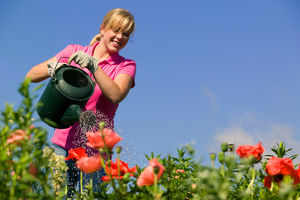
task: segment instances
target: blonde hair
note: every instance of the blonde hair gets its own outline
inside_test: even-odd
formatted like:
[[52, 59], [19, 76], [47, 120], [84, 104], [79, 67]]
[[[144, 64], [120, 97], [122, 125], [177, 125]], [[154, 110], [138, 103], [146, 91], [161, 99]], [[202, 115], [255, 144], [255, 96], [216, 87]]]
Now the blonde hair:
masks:
[[[105, 15], [101, 27], [103, 26], [104, 30], [111, 29], [116, 32], [121, 32], [128, 36], [128, 37], [132, 35], [135, 29], [135, 23], [133, 15], [127, 10], [125, 9], [120, 8], [116, 8], [111, 10]], [[90, 43], [91, 47], [95, 42], [100, 41], [101, 37], [101, 33], [100, 33], [93, 37], [93, 38]]]

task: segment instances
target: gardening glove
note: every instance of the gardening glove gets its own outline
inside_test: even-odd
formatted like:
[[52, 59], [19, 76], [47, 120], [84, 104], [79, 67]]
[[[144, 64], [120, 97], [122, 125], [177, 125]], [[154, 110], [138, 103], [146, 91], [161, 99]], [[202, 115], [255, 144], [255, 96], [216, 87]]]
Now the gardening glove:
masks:
[[66, 63], [62, 63], [52, 62], [51, 61], [47, 63], [48, 69], [48, 75], [49, 73], [50, 77], [53, 77], [55, 73], [56, 70], [64, 64]]
[[98, 62], [97, 59], [87, 54], [82, 51], [78, 51], [78, 52], [73, 53], [70, 58], [69, 57], [68, 64], [69, 64], [73, 61], [80, 65], [80, 67], [84, 68], [85, 67], [91, 71], [93, 75], [95, 71], [96, 71], [98, 66]]

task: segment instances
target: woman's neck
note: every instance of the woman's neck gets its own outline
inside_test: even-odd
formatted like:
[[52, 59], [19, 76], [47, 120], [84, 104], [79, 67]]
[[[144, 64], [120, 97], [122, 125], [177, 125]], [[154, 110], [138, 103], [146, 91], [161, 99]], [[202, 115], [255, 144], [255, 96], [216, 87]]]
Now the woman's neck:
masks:
[[93, 57], [97, 58], [97, 59], [99, 62], [103, 60], [104, 60], [110, 56], [109, 52], [107, 50], [101, 41], [100, 41], [96, 47], [95, 48], [93, 53]]

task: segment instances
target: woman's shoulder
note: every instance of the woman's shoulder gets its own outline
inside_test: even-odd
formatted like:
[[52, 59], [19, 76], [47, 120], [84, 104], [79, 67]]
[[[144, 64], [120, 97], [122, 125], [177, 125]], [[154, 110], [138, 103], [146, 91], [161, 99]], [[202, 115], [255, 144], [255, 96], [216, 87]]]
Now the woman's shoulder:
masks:
[[75, 52], [77, 51], [81, 51], [79, 50], [83, 51], [89, 47], [90, 46], [85, 46], [78, 44], [70, 44], [66, 46], [66, 49], [68, 49]]

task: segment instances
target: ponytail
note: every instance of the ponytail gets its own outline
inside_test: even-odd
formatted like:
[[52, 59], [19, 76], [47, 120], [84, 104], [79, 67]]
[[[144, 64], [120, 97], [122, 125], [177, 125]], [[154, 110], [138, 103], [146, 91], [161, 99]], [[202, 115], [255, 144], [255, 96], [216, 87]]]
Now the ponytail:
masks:
[[96, 42], [101, 40], [101, 36], [102, 36], [100, 32], [99, 34], [95, 35], [92, 40], [91, 39], [90, 46], [91, 46], [96, 43]]

